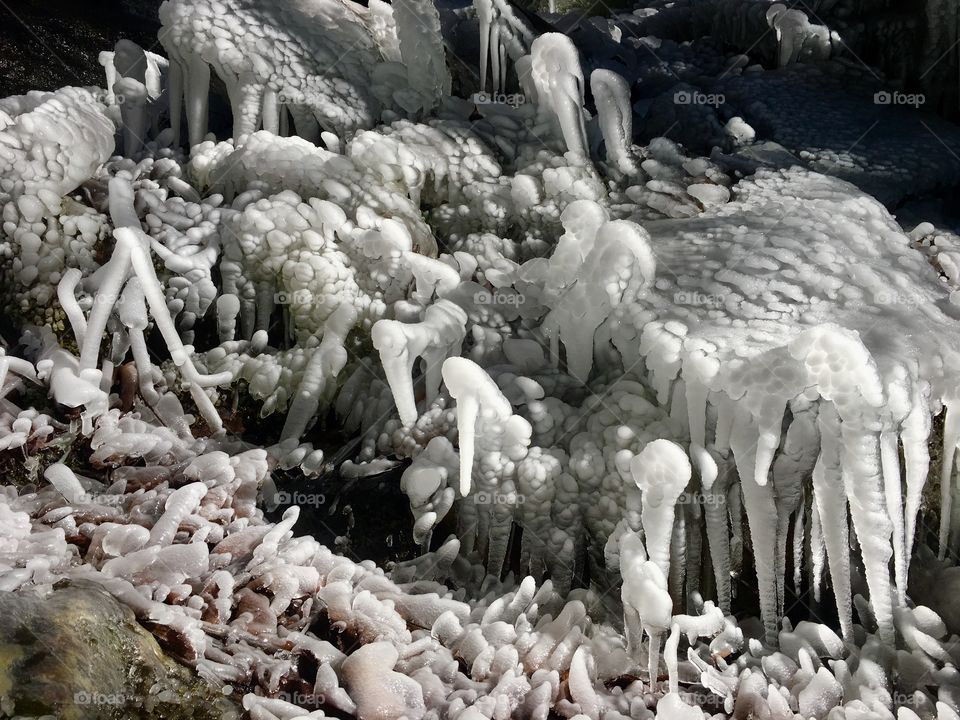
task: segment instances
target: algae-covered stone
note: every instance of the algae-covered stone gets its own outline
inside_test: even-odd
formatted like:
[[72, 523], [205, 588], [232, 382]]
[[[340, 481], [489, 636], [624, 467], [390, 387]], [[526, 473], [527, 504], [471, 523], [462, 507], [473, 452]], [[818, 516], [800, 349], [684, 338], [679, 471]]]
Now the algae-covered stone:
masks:
[[59, 584], [51, 591], [35, 589], [0, 593], [0, 717], [34, 717], [53, 716], [62, 720], [110, 720], [133, 717], [148, 720], [227, 720], [241, 717], [237, 706], [215, 688], [163, 653], [153, 636], [138, 624], [131, 611], [94, 583], [72, 582]]

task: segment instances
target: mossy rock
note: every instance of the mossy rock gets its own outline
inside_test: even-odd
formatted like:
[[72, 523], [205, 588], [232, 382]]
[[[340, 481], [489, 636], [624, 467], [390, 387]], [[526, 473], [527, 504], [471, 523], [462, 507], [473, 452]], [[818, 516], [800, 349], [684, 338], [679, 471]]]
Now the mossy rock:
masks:
[[234, 720], [242, 715], [237, 705], [190, 670], [164, 654], [152, 635], [138, 624], [132, 612], [93, 582], [63, 582], [47, 593], [35, 588], [14, 592], [0, 592], [0, 717], [33, 717], [54, 716], [61, 720], [118, 720], [134, 717], [146, 720]]

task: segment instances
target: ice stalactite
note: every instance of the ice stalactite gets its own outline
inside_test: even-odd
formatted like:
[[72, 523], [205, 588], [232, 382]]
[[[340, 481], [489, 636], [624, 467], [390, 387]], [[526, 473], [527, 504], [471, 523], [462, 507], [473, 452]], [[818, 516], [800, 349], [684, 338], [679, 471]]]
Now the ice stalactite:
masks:
[[945, 400], [945, 412], [940, 483], [941, 496], [939, 542], [939, 559], [944, 559], [949, 551], [951, 534], [951, 525], [957, 482], [954, 478], [956, 474], [956, 457], [958, 446], [960, 442], [960, 402], [951, 398]]
[[841, 468], [852, 521], [857, 534], [869, 589], [871, 606], [878, 625], [880, 637], [886, 642], [893, 642], [893, 602], [889, 565], [893, 553], [891, 542], [893, 527], [888, 515], [883, 489], [879, 433], [861, 429], [841, 419], [840, 430], [842, 443]]
[[731, 480], [730, 461], [722, 459], [722, 473], [715, 457], [705, 448], [692, 443], [690, 453], [700, 478], [703, 497], [703, 510], [709, 555], [713, 569], [716, 586], [717, 604], [725, 611], [729, 611], [731, 598], [730, 530], [728, 516], [727, 494]]
[[916, 536], [916, 525], [930, 464], [929, 439], [932, 427], [932, 421], [926, 409], [926, 402], [918, 385], [914, 384], [911, 410], [902, 423], [900, 439], [902, 444], [905, 468], [904, 533], [904, 555], [908, 574]]
[[904, 513], [902, 493], [902, 478], [899, 455], [900, 451], [898, 433], [892, 430], [885, 430], [880, 433], [880, 454], [882, 483], [885, 500], [885, 506], [892, 528], [891, 542], [894, 558], [894, 583], [897, 595], [897, 602], [902, 605], [906, 603], [907, 581], [907, 565], [905, 556], [904, 523]]
[[630, 95], [630, 86], [622, 76], [605, 69], [596, 69], [590, 75], [590, 85], [596, 106], [606, 151], [606, 161], [620, 172], [628, 176], [637, 174], [638, 168], [632, 149], [632, 126], [633, 112]]
[[[798, 399], [790, 403], [792, 419], [785, 435], [780, 452], [773, 464], [772, 474], [777, 514], [777, 579], [778, 615], [783, 615], [787, 569], [786, 561], [791, 519], [797, 516], [798, 522], [802, 515], [802, 499], [803, 485], [810, 477], [820, 452], [817, 422], [817, 405], [804, 399]], [[802, 536], [798, 523], [794, 523], [795, 542], [801, 537], [800, 546], [802, 550]], [[800, 565], [795, 561], [795, 570], [799, 572]]]
[[337, 377], [347, 361], [348, 355], [345, 347], [346, 337], [356, 323], [357, 315], [355, 308], [347, 303], [342, 303], [332, 314], [325, 325], [323, 335], [318, 344], [313, 350], [302, 378], [288, 410], [287, 416], [281, 434], [281, 440], [299, 438], [304, 434], [310, 421], [314, 418], [324, 396], [331, 395], [335, 387]]
[[545, 33], [536, 39], [531, 48], [531, 72], [533, 81], [537, 89], [538, 108], [542, 113], [555, 119], [560, 128], [562, 139], [568, 152], [582, 163], [589, 159], [585, 126], [584, 93], [584, 78], [577, 49], [569, 37], [556, 33]]
[[789, 8], [780, 3], [775, 3], [766, 11], [767, 25], [775, 31], [778, 45], [778, 65], [782, 67], [804, 60], [810, 61], [825, 60], [829, 58], [832, 50], [832, 38], [829, 29], [824, 26], [811, 23], [807, 15], [799, 9]]
[[419, 415], [416, 406], [412, 373], [418, 359], [423, 359], [425, 386], [428, 403], [438, 394], [441, 381], [441, 366], [446, 358], [459, 352], [466, 334], [467, 314], [458, 306], [447, 300], [441, 299], [426, 309], [423, 322], [417, 323], [403, 323], [393, 320], [379, 320], [374, 326], [371, 334], [374, 346], [378, 351], [402, 421], [406, 425], [413, 424]]
[[[552, 346], [559, 340], [565, 349], [568, 370], [574, 377], [586, 381], [593, 365], [594, 337], [597, 329], [610, 314], [611, 310], [624, 300], [640, 294], [652, 282], [656, 269], [656, 262], [649, 243], [649, 236], [641, 226], [626, 220], [617, 220], [603, 224], [597, 231], [594, 243], [577, 272], [576, 281], [561, 297], [543, 323], [544, 333], [550, 337]], [[588, 212], [584, 240], [589, 241], [592, 214]], [[569, 233], [575, 237], [579, 234], [573, 227]]]
[[[522, 85], [526, 71], [525, 65], [519, 61], [528, 55], [535, 34], [524, 20], [514, 10], [506, 0], [474, 0], [479, 27], [480, 57], [479, 75], [480, 79], [480, 92], [485, 94], [489, 66], [492, 71], [492, 90], [494, 94], [506, 91], [505, 79], [507, 72], [505, 60], [508, 55], [516, 64], [516, 69]], [[531, 102], [533, 98], [528, 97], [526, 101]]]
[[147, 106], [149, 99], [147, 88], [141, 83], [131, 78], [121, 78], [115, 83], [114, 88], [116, 96], [123, 99], [120, 105], [123, 127], [123, 150], [129, 156], [135, 156], [142, 148], [148, 130]]
[[437, 107], [442, 99], [450, 94], [451, 79], [446, 65], [443, 38], [441, 34], [439, 15], [433, 0], [398, 0], [392, 4], [393, 16], [402, 59], [407, 71], [410, 88], [416, 92], [419, 108], [407, 107], [409, 111], [427, 113]]
[[773, 486], [769, 483], [760, 484], [756, 480], [758, 426], [753, 417], [745, 407], [739, 406], [736, 411], [730, 441], [740, 480], [740, 485], [754, 557], [760, 604], [761, 616], [765, 631], [765, 639], [768, 644], [775, 645], [777, 640], [778, 606], [776, 569], [777, 535], [777, 514]]
[[[287, 107], [304, 109], [321, 126], [336, 133], [373, 125], [380, 107], [371, 90], [371, 73], [381, 60], [377, 42], [352, 4], [301, 4], [282, 2], [265, 6], [230, 0], [213, 12], [193, 0], [169, 0], [159, 10], [163, 27], [158, 35], [170, 59], [169, 77], [171, 121], [176, 143], [180, 140], [180, 108], [185, 109], [191, 148], [202, 141], [207, 132], [211, 68], [226, 88], [233, 115], [235, 137], [254, 132], [261, 127], [278, 129]], [[310, 124], [301, 112], [297, 130], [309, 130]]]
[[457, 425], [459, 438], [460, 468], [459, 490], [463, 497], [470, 492], [475, 452], [485, 433], [495, 429], [508, 432], [507, 423], [514, 417], [512, 406], [487, 373], [472, 361], [458, 357], [451, 357], [444, 361], [442, 367], [443, 380], [452, 398], [456, 401]]
[[812, 473], [813, 495], [826, 552], [833, 593], [836, 601], [841, 631], [845, 639], [853, 638], [851, 581], [850, 574], [849, 529], [846, 494], [844, 490], [841, 467], [840, 420], [833, 405], [827, 402], [821, 402], [818, 417], [821, 450]]

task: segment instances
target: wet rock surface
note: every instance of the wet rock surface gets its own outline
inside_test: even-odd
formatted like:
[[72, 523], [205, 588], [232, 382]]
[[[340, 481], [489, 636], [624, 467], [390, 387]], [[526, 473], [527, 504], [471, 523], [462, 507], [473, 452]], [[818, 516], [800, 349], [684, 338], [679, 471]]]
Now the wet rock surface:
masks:
[[165, 655], [151, 634], [137, 623], [132, 612], [95, 584], [83, 582], [63, 582], [47, 594], [38, 590], [0, 593], [0, 717], [55, 717], [61, 720], [110, 720], [135, 717], [147, 720], [178, 720], [185, 717], [200, 720], [225, 720], [240, 717], [238, 707], [188, 669]]

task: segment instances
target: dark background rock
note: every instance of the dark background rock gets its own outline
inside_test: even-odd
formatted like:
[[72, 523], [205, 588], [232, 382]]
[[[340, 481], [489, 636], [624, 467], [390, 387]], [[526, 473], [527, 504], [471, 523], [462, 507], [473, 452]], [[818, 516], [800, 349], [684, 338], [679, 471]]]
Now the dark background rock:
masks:
[[159, 29], [158, 10], [162, 0], [95, 0], [91, 3], [72, 0], [0, 0], [0, 97], [25, 93], [30, 90], [53, 90], [66, 85], [104, 85], [104, 75], [97, 59], [100, 51], [111, 50], [119, 39], [126, 37], [149, 49], [163, 54], [156, 36]]

